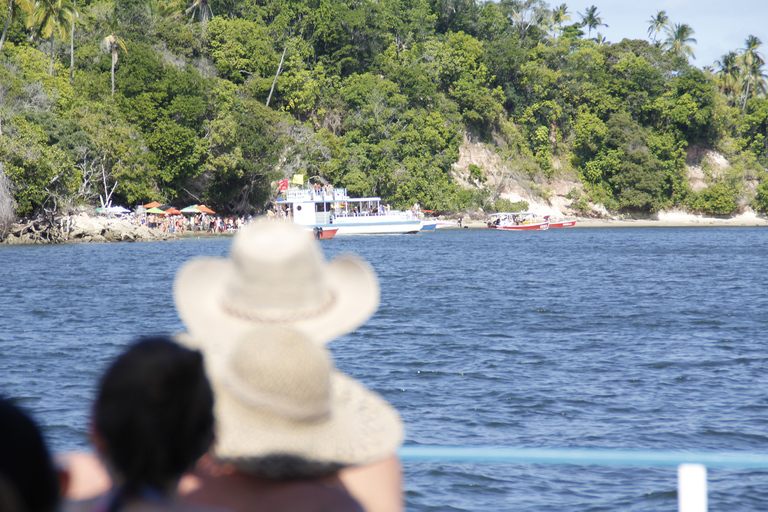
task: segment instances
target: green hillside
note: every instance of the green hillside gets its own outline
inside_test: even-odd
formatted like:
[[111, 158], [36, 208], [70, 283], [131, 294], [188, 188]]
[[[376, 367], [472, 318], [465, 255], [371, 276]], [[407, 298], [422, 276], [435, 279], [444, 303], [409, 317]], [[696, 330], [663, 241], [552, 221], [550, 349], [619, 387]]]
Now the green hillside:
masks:
[[[180, 206], [202, 202], [226, 214], [261, 213], [277, 193], [276, 181], [299, 173], [349, 189], [350, 195], [381, 196], [396, 209], [418, 202], [424, 209], [459, 212], [478, 207], [491, 208], [499, 196], [483, 183], [487, 169], [470, 165], [474, 186], [459, 185], [451, 174], [464, 139], [483, 141], [517, 174], [546, 182], [566, 173], [582, 182], [585, 192], [572, 200], [576, 209], [589, 202], [603, 204], [609, 211], [646, 213], [676, 207], [701, 213], [732, 214], [747, 206], [768, 211], [768, 86], [762, 42], [746, 33], [743, 49], [723, 48], [723, 58], [702, 70], [688, 64], [696, 45], [692, 26], [649, 11], [649, 39], [606, 43], [598, 32], [603, 23], [597, 6], [581, 14], [540, 1], [475, 2], [468, 0], [299, 0], [279, 2], [251, 0], [139, 1], [8, 0], [0, 5], [9, 17], [0, 52], [0, 165], [0, 210], [25, 216], [108, 200], [128, 207], [154, 200]], [[686, 176], [686, 149], [695, 145], [717, 151], [729, 161], [724, 172], [706, 173], [706, 187], [694, 192]]]

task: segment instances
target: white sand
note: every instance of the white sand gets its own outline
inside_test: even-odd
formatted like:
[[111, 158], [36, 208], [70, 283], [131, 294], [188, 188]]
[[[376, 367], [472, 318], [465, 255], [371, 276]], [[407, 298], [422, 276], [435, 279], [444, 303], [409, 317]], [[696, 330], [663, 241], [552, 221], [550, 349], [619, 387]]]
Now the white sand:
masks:
[[[768, 218], [758, 215], [751, 211], [731, 218], [722, 218], [708, 217], [676, 211], [661, 212], [646, 219], [633, 219], [617, 217], [600, 219], [578, 218], [576, 228], [625, 227], [695, 227], [718, 226], [768, 226]], [[465, 221], [464, 225], [470, 228], [484, 228], [488, 225], [482, 221]]]

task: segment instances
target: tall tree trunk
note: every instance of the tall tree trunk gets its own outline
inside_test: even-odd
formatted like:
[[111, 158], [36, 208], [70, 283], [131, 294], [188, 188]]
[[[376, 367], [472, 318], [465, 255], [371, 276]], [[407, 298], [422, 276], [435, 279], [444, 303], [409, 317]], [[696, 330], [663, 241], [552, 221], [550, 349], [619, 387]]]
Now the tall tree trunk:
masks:
[[74, 36], [75, 26], [73, 21], [71, 31], [70, 37], [71, 35], [70, 42], [70, 73], [69, 82], [71, 86], [73, 83], [74, 55]]
[[8, 12], [4, 28], [2, 33], [2, 37], [0, 37], [0, 53], [2, 53], [2, 49], [7, 36], [7, 32], [12, 15], [13, 0], [8, 0]]
[[50, 42], [50, 62], [49, 73], [52, 77], [53, 75], [53, 61], [54, 41], [55, 31], [52, 31]]
[[[71, 86], [73, 83], [74, 58], [74, 42], [75, 22], [73, 18], [70, 37], [70, 77], [69, 82]], [[72, 3], [76, 8], [76, 0]]]
[[111, 92], [112, 98], [114, 97], [115, 83], [115, 73], [116, 51], [116, 46], [114, 43], [112, 46], [112, 53], [111, 76]]
[[749, 97], [749, 92], [751, 80], [747, 79], [747, 86], [745, 94], [744, 103], [743, 101], [742, 111], [744, 112], [746, 108], [747, 101]]
[[270, 103], [274, 88], [279, 74], [280, 74], [285, 55], [287, 50], [287, 46], [286, 46], [282, 54], [278, 69], [272, 84], [268, 98], [266, 102], [266, 106], [268, 107]]

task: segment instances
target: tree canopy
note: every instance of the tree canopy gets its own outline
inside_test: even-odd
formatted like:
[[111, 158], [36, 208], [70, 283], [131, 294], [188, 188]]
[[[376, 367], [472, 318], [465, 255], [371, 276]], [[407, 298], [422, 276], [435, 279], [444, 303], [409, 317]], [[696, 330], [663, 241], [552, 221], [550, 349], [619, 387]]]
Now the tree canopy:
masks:
[[[360, 196], [379, 195], [397, 208], [419, 202], [424, 208], [445, 211], [481, 206], [493, 194], [477, 165], [472, 170], [473, 185], [459, 185], [454, 170], [463, 140], [479, 140], [496, 149], [505, 166], [533, 181], [550, 180], [565, 172], [581, 180], [590, 200], [616, 210], [651, 212], [675, 206], [714, 213], [734, 212], [746, 196], [742, 178], [749, 176], [760, 182], [752, 205], [768, 210], [765, 180], [768, 161], [768, 87], [762, 41], [748, 34], [741, 49], [723, 49], [723, 58], [702, 70], [692, 66], [696, 43], [693, 26], [670, 20], [665, 11], [649, 13], [648, 39], [609, 43], [595, 31], [606, 24], [596, 5], [576, 14], [565, 3], [551, 8], [544, 0], [503, 0], [499, 2], [403, 0], [299, 0], [291, 2], [196, 0], [48, 0], [42, 1], [8, 0], [5, 26], [0, 44], [0, 165], [18, 215], [94, 202], [112, 190], [114, 201], [130, 205], [152, 201], [209, 204], [219, 211], [237, 214], [263, 211], [276, 194], [275, 182], [296, 173], [321, 177]], [[706, 191], [692, 192], [685, 177], [686, 151], [694, 145], [718, 150], [735, 163], [728, 173], [709, 173]]]

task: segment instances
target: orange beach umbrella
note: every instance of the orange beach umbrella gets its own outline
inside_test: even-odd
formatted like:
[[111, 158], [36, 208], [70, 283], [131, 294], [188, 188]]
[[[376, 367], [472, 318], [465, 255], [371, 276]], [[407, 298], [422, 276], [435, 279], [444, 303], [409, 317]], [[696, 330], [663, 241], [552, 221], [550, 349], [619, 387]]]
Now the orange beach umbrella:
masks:
[[199, 211], [203, 213], [210, 214], [215, 214], [215, 212], [209, 208], [204, 205], [196, 205], [195, 208]]
[[154, 201], [142, 206], [147, 209], [156, 208], [157, 208], [163, 205], [162, 204], [156, 201]]

